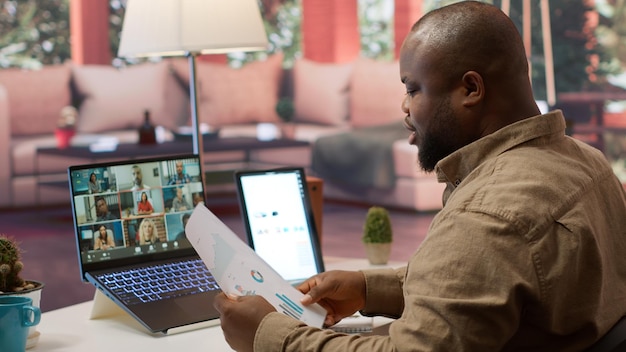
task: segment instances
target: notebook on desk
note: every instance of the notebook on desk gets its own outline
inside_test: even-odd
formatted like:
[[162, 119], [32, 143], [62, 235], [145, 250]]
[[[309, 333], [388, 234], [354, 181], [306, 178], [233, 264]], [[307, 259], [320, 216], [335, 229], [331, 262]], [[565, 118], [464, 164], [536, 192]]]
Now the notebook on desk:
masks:
[[72, 166], [68, 170], [72, 208], [80, 272], [82, 280], [89, 282], [137, 320], [151, 332], [158, 334], [170, 334], [220, 323], [219, 316], [212, 304], [213, 297], [221, 291], [210, 273], [187, 239], [184, 230], [184, 226], [195, 205], [205, 200], [199, 158], [193, 155], [177, 156]]
[[297, 167], [266, 170], [243, 170], [235, 173], [236, 187], [242, 216], [246, 231], [248, 243], [255, 251], [264, 260], [286, 280], [295, 285], [314, 275], [324, 271], [324, 266], [317, 229], [312, 209], [304, 169]]

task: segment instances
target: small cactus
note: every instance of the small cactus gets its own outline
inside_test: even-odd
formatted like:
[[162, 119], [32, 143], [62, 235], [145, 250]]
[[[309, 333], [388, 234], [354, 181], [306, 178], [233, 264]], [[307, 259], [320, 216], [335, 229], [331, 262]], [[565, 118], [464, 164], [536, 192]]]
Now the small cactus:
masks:
[[382, 207], [373, 206], [368, 210], [364, 227], [362, 239], [364, 243], [388, 243], [392, 242], [392, 229], [388, 211]]
[[16, 241], [15, 240], [4, 235], [0, 234], [0, 293], [7, 292], [13, 292], [20, 291], [25, 289], [25, 281], [18, 275], [23, 268], [23, 264], [20, 260], [21, 251]]

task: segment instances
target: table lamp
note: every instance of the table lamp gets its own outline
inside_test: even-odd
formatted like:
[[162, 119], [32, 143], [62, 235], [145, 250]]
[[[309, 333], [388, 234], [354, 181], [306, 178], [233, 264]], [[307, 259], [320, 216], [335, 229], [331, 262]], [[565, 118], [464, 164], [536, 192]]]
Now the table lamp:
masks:
[[255, 51], [266, 50], [268, 43], [266, 33], [256, 0], [128, 0], [125, 12], [118, 57], [181, 56], [188, 56], [190, 75], [189, 83], [191, 110], [193, 153], [199, 156], [202, 169], [203, 165], [203, 148], [199, 122], [196, 71], [196, 56], [203, 54], [214, 54], [241, 51]]

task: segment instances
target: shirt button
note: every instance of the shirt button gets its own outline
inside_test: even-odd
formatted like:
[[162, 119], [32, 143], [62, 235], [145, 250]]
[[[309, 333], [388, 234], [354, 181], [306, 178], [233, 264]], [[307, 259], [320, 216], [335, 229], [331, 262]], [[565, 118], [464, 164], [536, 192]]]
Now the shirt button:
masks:
[[460, 179], [456, 179], [454, 182], [455, 187], [456, 186], [459, 186], [461, 182], [461, 181]]

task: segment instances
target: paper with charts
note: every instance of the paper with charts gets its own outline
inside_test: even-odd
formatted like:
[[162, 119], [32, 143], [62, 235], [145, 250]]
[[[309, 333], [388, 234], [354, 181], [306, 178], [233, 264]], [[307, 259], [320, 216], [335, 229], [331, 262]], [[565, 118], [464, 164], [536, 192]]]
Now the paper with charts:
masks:
[[188, 239], [213, 275], [224, 293], [239, 295], [261, 295], [280, 312], [299, 320], [311, 326], [321, 328], [326, 314], [325, 309], [317, 304], [305, 307], [299, 302], [303, 294], [288, 283], [217, 217], [201, 203], [196, 207], [187, 224], [185, 230]]

